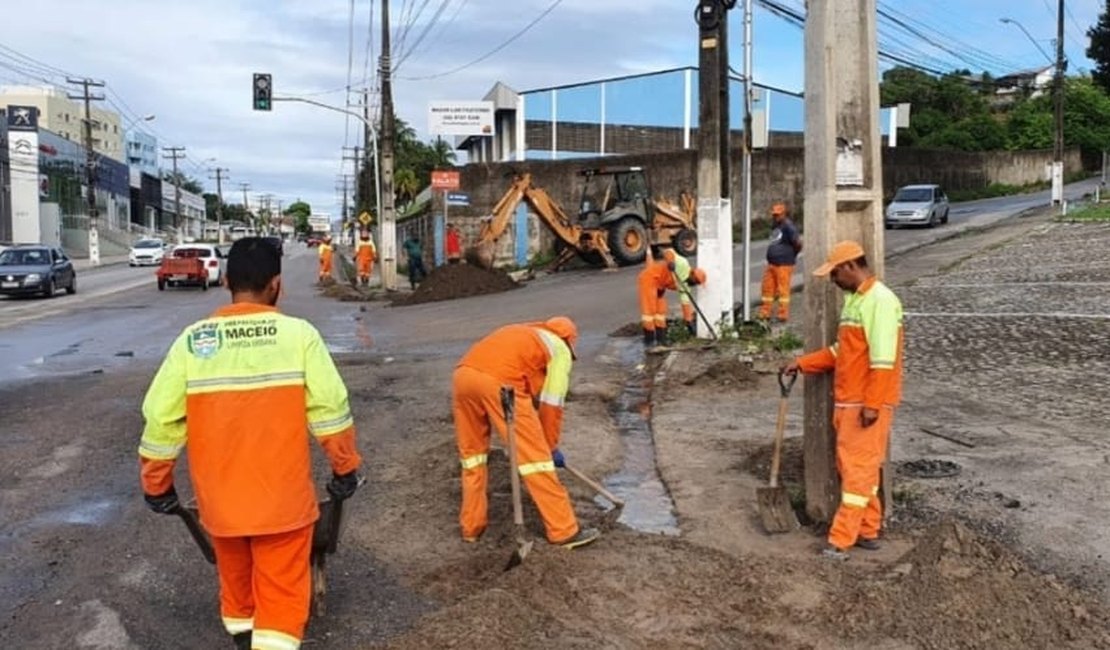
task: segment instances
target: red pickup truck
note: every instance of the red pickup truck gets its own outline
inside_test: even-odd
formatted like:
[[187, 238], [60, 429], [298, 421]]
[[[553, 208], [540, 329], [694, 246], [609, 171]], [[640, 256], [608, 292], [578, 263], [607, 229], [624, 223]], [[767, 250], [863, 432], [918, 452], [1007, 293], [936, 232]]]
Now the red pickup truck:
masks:
[[208, 287], [208, 274], [204, 264], [204, 260], [193, 251], [183, 250], [174, 255], [163, 257], [160, 267], [156, 273], [158, 289], [163, 291], [167, 285], [173, 286], [183, 284], [199, 284], [202, 290], [206, 291]]

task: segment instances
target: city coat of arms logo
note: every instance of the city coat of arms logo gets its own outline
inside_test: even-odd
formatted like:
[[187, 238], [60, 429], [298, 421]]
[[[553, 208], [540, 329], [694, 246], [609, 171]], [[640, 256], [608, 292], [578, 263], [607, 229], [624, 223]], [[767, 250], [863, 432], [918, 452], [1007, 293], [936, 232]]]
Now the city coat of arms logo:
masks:
[[188, 346], [189, 350], [194, 356], [204, 359], [210, 358], [216, 354], [222, 345], [222, 335], [216, 324], [205, 324], [197, 327], [190, 334], [188, 340]]

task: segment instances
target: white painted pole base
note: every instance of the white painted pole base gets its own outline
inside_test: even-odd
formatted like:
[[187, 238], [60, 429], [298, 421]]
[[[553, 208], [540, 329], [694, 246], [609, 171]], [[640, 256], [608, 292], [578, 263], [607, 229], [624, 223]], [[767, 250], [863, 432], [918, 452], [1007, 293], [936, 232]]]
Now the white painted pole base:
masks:
[[97, 227], [94, 225], [88, 229], [88, 244], [89, 262], [90, 266], [99, 266], [101, 262], [99, 243], [99, 236]]
[[[731, 200], [727, 199], [699, 199], [697, 212], [698, 248], [696, 266], [704, 270], [707, 275], [706, 285], [697, 287], [695, 298], [705, 317], [712, 325], [714, 333], [720, 335], [721, 326], [731, 326], [733, 322], [734, 291]], [[697, 328], [697, 337], [705, 339], [713, 336], [705, 322], [699, 316]]]
[[1063, 166], [1063, 162], [1053, 162], [1051, 171], [1052, 183], [1052, 205], [1061, 205], [1063, 198], [1063, 184], [1064, 179]]

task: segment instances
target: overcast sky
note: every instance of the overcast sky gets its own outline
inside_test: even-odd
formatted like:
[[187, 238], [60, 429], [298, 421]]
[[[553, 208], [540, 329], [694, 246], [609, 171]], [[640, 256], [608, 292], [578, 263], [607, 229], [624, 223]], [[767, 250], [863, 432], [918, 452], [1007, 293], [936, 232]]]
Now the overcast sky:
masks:
[[[187, 147], [186, 171], [211, 187], [201, 162], [213, 157], [230, 170], [231, 188], [248, 181], [252, 195], [268, 191], [287, 203], [299, 197], [311, 202], [316, 211], [338, 213], [335, 188], [345, 136], [350, 145], [358, 143], [361, 125], [338, 114], [296, 104], [276, 104], [272, 114], [251, 111], [251, 72], [271, 72], [277, 95], [314, 93], [313, 100], [344, 105], [348, 66], [349, 0], [36, 0], [5, 14], [0, 45], [64, 71], [108, 81], [110, 104], [125, 111], [125, 124], [136, 115], [156, 114], [156, 120], [141, 126], [158, 136], [161, 144]], [[525, 35], [484, 61], [444, 77], [419, 79], [457, 68], [497, 47], [552, 5], [555, 0], [449, 0], [422, 41], [418, 42], [443, 0], [392, 0], [393, 25], [412, 23], [399, 51], [412, 53], [400, 63], [395, 91], [398, 114], [424, 134], [429, 99], [480, 99], [498, 79], [522, 90], [697, 63], [693, 0], [563, 0]], [[879, 4], [909, 16], [958, 41], [985, 50], [1009, 67], [1034, 67], [1044, 62], [1042, 56], [1017, 28], [998, 23], [1003, 15], [1021, 21], [1047, 51], [1055, 32], [1053, 0], [883, 0]], [[791, 89], [802, 89], [802, 31], [762, 9], [755, 10], [755, 64], [757, 81]], [[1068, 0], [1067, 45], [1072, 71], [1092, 65], [1084, 58], [1084, 31], [1101, 9], [1101, 0]], [[353, 84], [363, 84], [370, 1], [355, 0]], [[0, 52], [0, 83], [31, 82], [8, 49]], [[889, 34], [916, 50], [951, 62], [953, 56], [893, 30]], [[740, 68], [740, 11], [731, 16], [733, 66]], [[670, 123], [682, 99], [667, 98], [660, 120]], [[375, 0], [374, 48], [378, 47], [380, 0]], [[783, 4], [800, 9], [803, 0], [780, 0]], [[370, 61], [371, 78], [376, 64], [376, 51]], [[950, 49], [962, 50], [957, 44], [941, 42]]]

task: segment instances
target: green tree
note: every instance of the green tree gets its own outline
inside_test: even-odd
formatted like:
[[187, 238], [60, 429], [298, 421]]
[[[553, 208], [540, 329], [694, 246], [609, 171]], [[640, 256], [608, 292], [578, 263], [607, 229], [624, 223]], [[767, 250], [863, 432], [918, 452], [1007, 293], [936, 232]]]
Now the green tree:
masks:
[[1110, 9], [1104, 8], [1096, 24], [1088, 29], [1087, 34], [1090, 40], [1089, 45], [1085, 52], [1088, 58], [1095, 62], [1095, 68], [1092, 74], [1093, 82], [1106, 92], [1110, 92]]
[[181, 189], [192, 193], [199, 194], [203, 194], [203, 185], [197, 180], [179, 171], [177, 171], [176, 178], [173, 172], [164, 172], [163, 179], [168, 182], [174, 183], [176, 179], [180, 185]]
[[284, 210], [283, 215], [294, 218], [294, 228], [297, 233], [306, 233], [310, 232], [309, 217], [311, 214], [311, 205], [299, 199]]
[[399, 207], [409, 207], [422, 188], [421, 184], [417, 178], [415, 172], [410, 168], [403, 168], [398, 170], [394, 177], [394, 186], [396, 201]]

